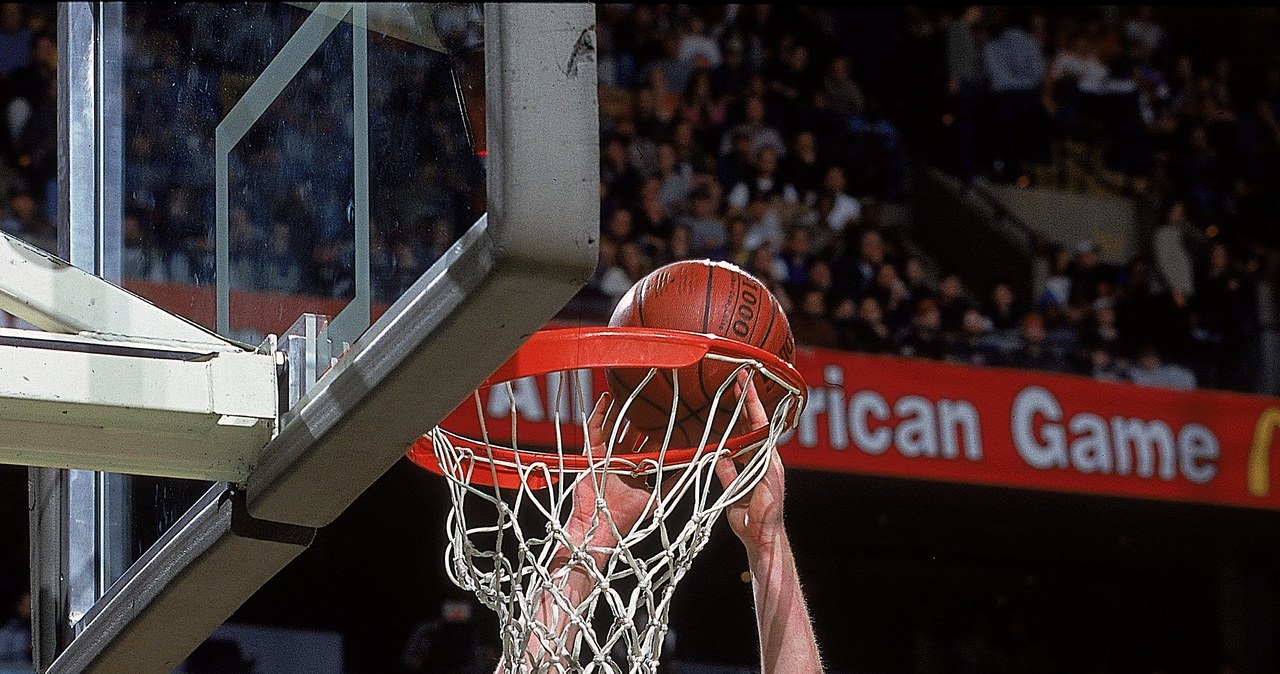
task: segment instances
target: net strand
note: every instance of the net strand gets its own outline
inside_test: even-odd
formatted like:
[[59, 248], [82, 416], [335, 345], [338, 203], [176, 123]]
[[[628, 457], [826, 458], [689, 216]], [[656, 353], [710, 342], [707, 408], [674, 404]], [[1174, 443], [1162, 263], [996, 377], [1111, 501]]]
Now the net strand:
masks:
[[[678, 417], [678, 370], [669, 369], [673, 399], [660, 440], [650, 435], [645, 442], [660, 442], [656, 450], [634, 458], [627, 455], [642, 448], [622, 446], [631, 433], [624, 419], [645, 385], [657, 378], [660, 369], [651, 367], [633, 393], [611, 404], [602, 447], [593, 447], [588, 426], [589, 370], [567, 370], [547, 378], [551, 420], [556, 429], [554, 450], [520, 447], [521, 412], [513, 382], [476, 391], [473, 397], [480, 422], [480, 442], [471, 446], [437, 427], [429, 435], [442, 473], [446, 476], [453, 506], [446, 520], [449, 542], [445, 549], [447, 577], [497, 613], [502, 629], [502, 662], [506, 672], [648, 674], [657, 672], [674, 591], [708, 541], [721, 512], [751, 489], [763, 477], [781, 434], [791, 427], [802, 394], [753, 359], [722, 357], [736, 367], [714, 394], [696, 452], [672, 466], [666, 463]], [[737, 452], [744, 459], [734, 480], [722, 488], [714, 465], [733, 451], [728, 443], [744, 414], [746, 396], [737, 395], [722, 429], [714, 423], [741, 372], [748, 386], [762, 376], [784, 385], [786, 392], [769, 416], [769, 429], [763, 438]], [[646, 479], [651, 490], [635, 523], [619, 523], [604, 496], [608, 479]], [[495, 456], [481, 393], [506, 397], [511, 451]], [[580, 487], [589, 489], [596, 502], [578, 541], [569, 532], [575, 496]], [[560, 425], [570, 413], [581, 430], [582, 444], [567, 441]], [[575, 573], [589, 581], [580, 599], [569, 596]], [[520, 477], [516, 486], [499, 487], [498, 475], [505, 470]], [[564, 459], [574, 454], [586, 458], [585, 469]], [[490, 486], [472, 481], [479, 474], [488, 474]]]

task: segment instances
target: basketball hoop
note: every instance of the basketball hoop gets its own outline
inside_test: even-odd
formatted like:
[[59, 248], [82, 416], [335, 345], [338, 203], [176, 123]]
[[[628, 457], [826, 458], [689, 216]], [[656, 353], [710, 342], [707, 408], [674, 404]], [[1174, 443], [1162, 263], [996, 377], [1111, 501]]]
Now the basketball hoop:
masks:
[[[447, 420], [417, 441], [408, 458], [447, 479], [452, 501], [447, 527], [446, 569], [452, 583], [470, 591], [499, 615], [505, 672], [656, 672], [674, 590], [706, 543], [721, 512], [751, 490], [762, 479], [782, 436], [796, 425], [808, 391], [794, 367], [774, 354], [734, 340], [701, 334], [645, 328], [572, 328], [537, 332]], [[632, 405], [645, 404], [644, 387], [655, 380], [674, 386], [667, 430], [636, 440], [625, 419]], [[710, 363], [729, 375], [711, 397], [706, 420], [691, 418], [680, 402], [678, 370]], [[644, 482], [648, 500], [634, 524], [616, 521], [601, 491], [609, 476]], [[609, 370], [644, 370], [638, 389], [614, 400], [595, 438], [587, 422]], [[583, 490], [592, 490], [596, 507], [583, 543], [567, 530], [576, 492], [581, 500]], [[747, 387], [768, 385], [782, 394], [769, 397], [766, 422], [753, 429], [746, 421]], [[561, 585], [568, 568], [591, 576], [591, 589], [582, 596], [569, 596]], [[674, 427], [699, 423], [701, 440], [690, 447], [672, 446]], [[738, 464], [737, 475], [722, 488], [714, 465], [728, 456]]]

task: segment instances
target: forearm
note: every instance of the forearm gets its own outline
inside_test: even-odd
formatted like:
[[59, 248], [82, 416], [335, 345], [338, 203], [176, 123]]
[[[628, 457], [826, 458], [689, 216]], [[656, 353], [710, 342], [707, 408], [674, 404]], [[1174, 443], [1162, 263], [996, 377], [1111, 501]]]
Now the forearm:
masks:
[[[579, 542], [571, 546], [582, 551], [582, 556], [574, 557], [570, 547], [561, 547], [553, 556], [548, 566], [551, 588], [538, 588], [530, 599], [530, 624], [538, 627], [530, 635], [517, 670], [508, 670], [500, 662], [496, 674], [511, 674], [515, 672], [534, 671], [548, 664], [563, 660], [559, 649], [561, 645], [572, 650], [581, 626], [574, 623], [574, 619], [583, 603], [587, 601], [597, 582], [598, 571], [605, 564], [605, 554], [598, 552], [587, 552]], [[575, 541], [585, 537], [570, 535]]]
[[759, 633], [762, 674], [817, 674], [823, 671], [820, 655], [790, 544], [785, 534], [779, 534], [770, 543], [748, 550], [749, 569], [751, 573]]

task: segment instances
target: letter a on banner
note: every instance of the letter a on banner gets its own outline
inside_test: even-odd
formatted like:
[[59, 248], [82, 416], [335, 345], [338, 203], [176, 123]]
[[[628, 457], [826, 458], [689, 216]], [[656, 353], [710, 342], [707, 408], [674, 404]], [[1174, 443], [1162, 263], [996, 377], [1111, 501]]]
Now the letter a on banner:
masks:
[[1266, 497], [1270, 492], [1270, 462], [1271, 448], [1278, 430], [1280, 430], [1280, 408], [1271, 407], [1264, 411], [1258, 418], [1248, 460], [1247, 473], [1248, 490], [1251, 494], [1258, 497]]

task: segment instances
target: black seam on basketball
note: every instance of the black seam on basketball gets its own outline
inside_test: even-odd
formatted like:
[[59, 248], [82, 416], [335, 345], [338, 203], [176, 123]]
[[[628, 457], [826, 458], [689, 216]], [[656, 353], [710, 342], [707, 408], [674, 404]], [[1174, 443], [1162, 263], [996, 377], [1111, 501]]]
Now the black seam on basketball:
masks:
[[[761, 301], [769, 300], [768, 301], [772, 310], [765, 333], [758, 345], [762, 348], [767, 348], [768, 340], [778, 313], [778, 306], [769, 295], [762, 295]], [[766, 290], [762, 285], [761, 289]]]
[[[642, 402], [653, 408], [658, 413], [662, 415], [664, 425], [669, 422], [671, 410], [668, 406], [658, 403], [646, 396], [642, 389], [635, 397], [632, 407], [637, 403]], [[682, 398], [677, 398], [678, 405], [677, 410], [677, 424], [695, 417], [699, 411]], [[606, 377], [621, 390], [633, 391], [639, 384], [639, 380], [633, 383], [624, 381], [615, 371], [609, 370]], [[674, 398], [675, 387], [673, 379], [667, 371], [661, 370], [656, 373], [667, 386], [667, 391]], [[679, 411], [682, 406], [689, 411], [688, 415], [681, 417]], [[625, 400], [620, 400], [616, 403], [621, 405]]]
[[[659, 371], [658, 373], [667, 384], [674, 397], [675, 395], [675, 379], [670, 372], [664, 369]], [[688, 409], [692, 412], [696, 412], [696, 409], [682, 397], [677, 399], [680, 406]], [[677, 412], [677, 418], [679, 418], [679, 414]], [[699, 366], [701, 368], [701, 362]]]
[[[651, 406], [660, 413], [666, 415], [670, 415], [670, 410], [649, 399], [642, 392], [635, 396], [635, 400], [632, 404], [632, 406], [639, 402], [643, 402]], [[613, 371], [609, 371], [607, 375], [618, 388], [622, 390], [635, 390], [630, 383], [623, 380]], [[617, 405], [622, 405], [626, 399], [616, 401]]]
[[[708, 263], [707, 268], [708, 272], [706, 286], [704, 293], [704, 315], [702, 333], [709, 333], [709, 324], [714, 276], [716, 266]], [[700, 360], [698, 364], [697, 373], [697, 377], [701, 391], [704, 397], [709, 399], [711, 397], [706, 388], [705, 379], [703, 372], [703, 367], [704, 361]]]
[[706, 287], [704, 293], [704, 316], [702, 330], [705, 333], [709, 332], [709, 319], [711, 304], [715, 266], [713, 265], [707, 265], [707, 278]]

